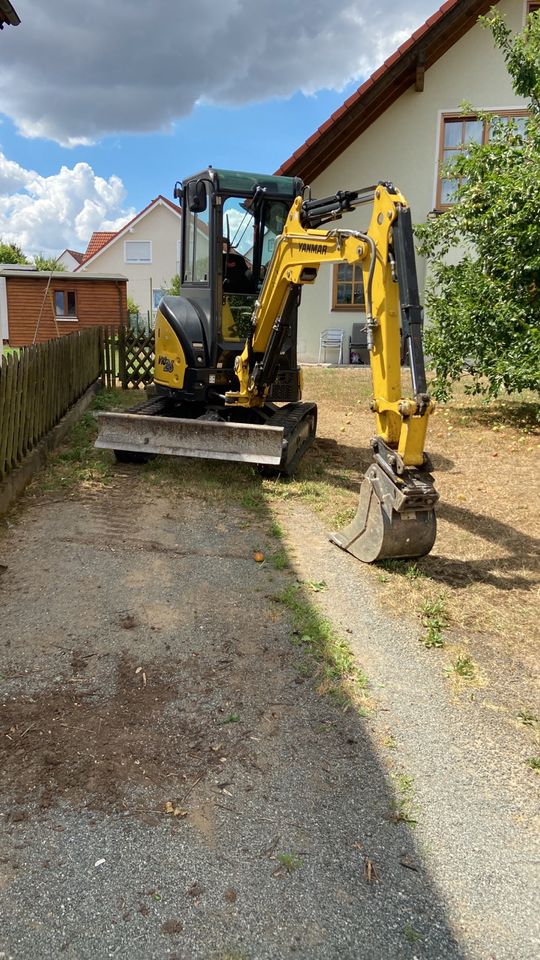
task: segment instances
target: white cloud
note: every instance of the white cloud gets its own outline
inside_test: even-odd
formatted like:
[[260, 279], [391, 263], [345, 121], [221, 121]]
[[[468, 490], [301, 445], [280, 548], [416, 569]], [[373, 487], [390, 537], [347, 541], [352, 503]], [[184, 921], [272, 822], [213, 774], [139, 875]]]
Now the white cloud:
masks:
[[92, 232], [96, 230], [118, 230], [135, 214], [136, 210], [124, 208], [125, 190], [121, 179], [114, 175], [107, 179], [97, 176], [87, 163], [77, 163], [71, 169], [63, 165], [58, 173], [45, 177], [10, 160], [0, 151], [0, 236], [4, 241], [17, 243], [27, 254], [43, 253], [47, 255], [56, 255], [66, 248], [85, 249]]
[[86, 5], [67, 0], [19, 0], [17, 7], [22, 24], [2, 39], [2, 58], [0, 62], [0, 100], [2, 111], [13, 119], [24, 136], [49, 138], [68, 146], [90, 142], [110, 133], [167, 130], [176, 119], [189, 113], [195, 103], [239, 104], [275, 97], [290, 97], [298, 88], [309, 94], [324, 88], [341, 89], [350, 80], [359, 79], [379, 65], [438, 6], [438, 0], [414, 0], [398, 3], [393, 0], [284, 0], [231, 0], [220, 5], [213, 0], [155, 0], [150, 4], [133, 4], [133, 0], [98, 0]]

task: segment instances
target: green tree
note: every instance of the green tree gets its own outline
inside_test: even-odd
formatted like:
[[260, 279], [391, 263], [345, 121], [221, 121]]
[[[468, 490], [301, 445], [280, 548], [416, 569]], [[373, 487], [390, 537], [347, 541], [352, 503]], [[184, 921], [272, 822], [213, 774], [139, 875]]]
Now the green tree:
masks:
[[13, 243], [4, 242], [0, 237], [0, 263], [11, 264], [23, 264], [28, 263], [28, 260], [19, 246]]
[[40, 271], [57, 272], [65, 271], [65, 266], [53, 257], [46, 257], [42, 254], [39, 254], [34, 257], [34, 262], [36, 269]]
[[419, 252], [428, 258], [430, 270], [426, 291], [426, 307], [430, 321], [425, 340], [436, 370], [434, 394], [444, 399], [451, 395], [453, 383], [460, 379], [465, 368], [473, 378], [466, 390], [491, 396], [527, 389], [540, 390], [540, 13], [531, 14], [522, 32], [513, 37], [500, 14], [493, 13], [483, 21], [491, 30], [496, 45], [503, 53], [515, 92], [529, 99], [529, 116], [525, 128], [478, 114], [491, 123], [491, 137], [486, 145], [473, 144], [448, 167], [448, 176], [461, 181], [453, 207], [417, 229]]
[[181, 289], [180, 278], [179, 274], [175, 274], [166, 287], [166, 292], [170, 295], [179, 296], [181, 293]]

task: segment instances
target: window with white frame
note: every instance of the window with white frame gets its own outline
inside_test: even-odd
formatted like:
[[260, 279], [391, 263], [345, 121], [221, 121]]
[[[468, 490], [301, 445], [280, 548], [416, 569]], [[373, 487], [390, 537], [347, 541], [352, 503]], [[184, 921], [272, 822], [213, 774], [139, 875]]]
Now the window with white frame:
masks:
[[448, 176], [448, 167], [456, 157], [466, 152], [470, 144], [484, 144], [488, 142], [495, 126], [512, 121], [520, 132], [524, 130], [527, 119], [527, 111], [521, 109], [490, 112], [489, 119], [480, 118], [473, 115], [451, 114], [442, 114], [438, 167], [439, 172], [437, 185], [436, 208], [441, 209], [449, 207], [455, 202], [456, 192], [463, 180], [457, 177]]
[[152, 241], [125, 241], [124, 245], [125, 257], [125, 263], [152, 263]]

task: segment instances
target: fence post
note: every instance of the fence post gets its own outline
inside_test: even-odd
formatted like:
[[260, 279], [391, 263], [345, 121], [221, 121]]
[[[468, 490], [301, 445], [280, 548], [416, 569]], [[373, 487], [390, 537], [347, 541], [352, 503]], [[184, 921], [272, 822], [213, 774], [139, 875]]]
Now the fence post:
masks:
[[121, 383], [122, 389], [128, 389], [128, 382], [126, 356], [126, 327], [122, 324], [118, 329], [117, 333], [118, 339], [119, 375]]

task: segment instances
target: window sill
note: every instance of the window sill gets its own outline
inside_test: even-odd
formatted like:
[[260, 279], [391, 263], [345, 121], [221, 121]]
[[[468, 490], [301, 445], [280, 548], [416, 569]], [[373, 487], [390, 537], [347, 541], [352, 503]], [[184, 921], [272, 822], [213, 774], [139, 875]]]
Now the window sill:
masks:
[[152, 260], [126, 260], [124, 261], [126, 265], [150, 265], [152, 264]]
[[78, 323], [79, 321], [78, 317], [60, 317], [56, 316], [55, 318], [56, 322], [60, 322], [67, 323], [65, 322], [74, 323]]
[[332, 306], [331, 312], [341, 313], [339, 312], [346, 312], [365, 313], [365, 305], [357, 305], [359, 306], [351, 305], [341, 305], [337, 306]]

